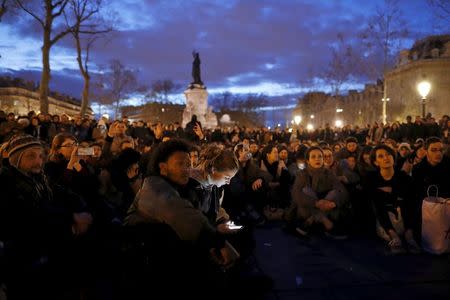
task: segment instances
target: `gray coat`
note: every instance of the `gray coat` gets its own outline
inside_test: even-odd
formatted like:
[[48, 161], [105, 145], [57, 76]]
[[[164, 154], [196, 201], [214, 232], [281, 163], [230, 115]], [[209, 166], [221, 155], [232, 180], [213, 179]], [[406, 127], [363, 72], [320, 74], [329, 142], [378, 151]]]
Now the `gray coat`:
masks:
[[175, 188], [167, 181], [163, 178], [158, 176], [151, 176], [146, 178], [142, 187], [137, 194], [134, 201], [129, 210], [125, 222], [126, 225], [135, 225], [145, 223], [164, 223], [170, 226], [177, 234], [181, 240], [196, 243], [201, 239], [205, 239], [213, 241], [217, 235], [216, 229], [210, 223], [203, 213], [199, 209], [195, 208], [189, 200], [182, 198]]

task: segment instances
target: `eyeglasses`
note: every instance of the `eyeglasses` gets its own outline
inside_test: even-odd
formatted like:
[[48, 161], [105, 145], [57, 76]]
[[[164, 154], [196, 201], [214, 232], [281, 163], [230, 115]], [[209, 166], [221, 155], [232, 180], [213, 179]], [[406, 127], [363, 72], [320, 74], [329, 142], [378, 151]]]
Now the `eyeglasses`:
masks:
[[63, 145], [59, 146], [62, 148], [63, 147], [73, 147], [77, 145], [77, 144], [78, 143], [74, 142], [70, 144]]

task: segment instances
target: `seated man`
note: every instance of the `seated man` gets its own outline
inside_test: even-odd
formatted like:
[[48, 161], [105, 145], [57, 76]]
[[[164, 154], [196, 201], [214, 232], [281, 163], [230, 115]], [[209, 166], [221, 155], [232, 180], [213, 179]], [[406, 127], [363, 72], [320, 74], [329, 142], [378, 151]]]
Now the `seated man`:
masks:
[[12, 137], [7, 148], [8, 158], [8, 164], [3, 166], [0, 171], [0, 189], [2, 193], [0, 200], [0, 240], [4, 245], [6, 268], [2, 268], [0, 272], [5, 272], [8, 299], [57, 299], [62, 296], [62, 284], [67, 284], [77, 277], [81, 278], [82, 274], [76, 272], [73, 268], [73, 260], [71, 249], [74, 245], [73, 236], [84, 235], [92, 222], [91, 214], [85, 212], [84, 207], [78, 197], [68, 197], [70, 195], [48, 185], [47, 180], [43, 173], [44, 157], [44, 150], [39, 140], [29, 135]]
[[[430, 186], [435, 185], [438, 191], [438, 196], [444, 198], [450, 198], [450, 158], [444, 155], [444, 146], [441, 139], [437, 137], [429, 137], [425, 143], [426, 157], [419, 163], [415, 165], [412, 170], [413, 185], [416, 197], [415, 201], [416, 203], [416, 207], [415, 211], [418, 215], [418, 219], [420, 220], [422, 201], [427, 195], [427, 191]], [[416, 225], [416, 232], [420, 232], [421, 224], [419, 220]]]
[[[189, 179], [191, 162], [189, 154], [190, 146], [181, 140], [173, 139], [162, 143], [156, 148], [149, 166], [151, 176], [147, 177], [129, 210], [124, 223], [128, 226], [134, 226], [142, 224], [167, 224], [187, 246], [192, 246], [196, 249], [195, 253], [201, 257], [195, 263], [195, 269], [183, 270], [191, 273], [190, 279], [200, 280], [199, 276], [216, 284], [218, 279], [213, 277], [213, 273], [203, 273], [199, 271], [206, 262], [213, 261], [217, 267], [226, 268], [230, 267], [238, 257], [224, 239], [201, 211], [193, 206], [190, 198], [192, 193], [186, 190]], [[194, 257], [186, 257], [181, 249], [179, 255], [185, 258], [185, 262], [195, 259]], [[212, 265], [205, 269], [215, 269]], [[174, 272], [181, 272], [181, 269]]]

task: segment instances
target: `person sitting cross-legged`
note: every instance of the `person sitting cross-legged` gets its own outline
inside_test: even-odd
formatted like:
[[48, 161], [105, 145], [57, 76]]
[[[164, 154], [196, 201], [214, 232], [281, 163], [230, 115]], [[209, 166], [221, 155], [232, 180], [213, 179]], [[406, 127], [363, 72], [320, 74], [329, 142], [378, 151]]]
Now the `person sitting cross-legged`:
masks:
[[379, 145], [374, 148], [371, 153], [371, 160], [373, 164], [378, 170], [370, 174], [369, 173], [366, 182], [366, 189], [375, 210], [375, 215], [379, 225], [377, 225], [377, 234], [388, 242], [389, 251], [393, 254], [405, 253], [404, 244], [401, 238], [404, 237], [409, 251], [413, 253], [417, 253], [421, 251], [414, 238], [413, 229], [418, 222], [415, 217], [415, 207], [411, 189], [412, 180], [404, 171], [395, 171], [395, 151], [391, 148], [385, 145]]
[[[309, 148], [306, 154], [307, 167], [298, 174], [292, 189], [292, 201], [290, 207], [285, 210], [284, 218], [287, 222], [287, 229], [298, 235], [304, 236], [308, 234], [309, 227], [315, 223], [323, 226], [327, 235], [337, 239], [342, 239], [346, 237], [339, 226], [338, 222], [341, 217], [348, 199], [348, 194], [344, 187], [333, 172], [324, 167], [323, 151], [317, 145]], [[300, 224], [296, 224], [299, 220]]]

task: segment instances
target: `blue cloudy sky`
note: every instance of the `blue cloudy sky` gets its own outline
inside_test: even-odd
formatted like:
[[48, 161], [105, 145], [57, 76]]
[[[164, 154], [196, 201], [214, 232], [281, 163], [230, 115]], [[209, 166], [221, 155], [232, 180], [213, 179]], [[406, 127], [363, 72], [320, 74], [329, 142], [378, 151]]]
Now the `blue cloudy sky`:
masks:
[[[318, 77], [314, 84], [308, 80], [312, 73], [325, 67], [330, 58], [330, 48], [335, 41], [338, 33], [342, 33], [346, 39], [358, 45], [357, 34], [367, 23], [376, 6], [383, 4], [382, 0], [236, 0], [107, 0], [106, 13], [115, 17], [115, 31], [107, 42], [99, 41], [93, 50], [91, 62], [94, 72], [96, 64], [105, 64], [112, 59], [119, 59], [126, 66], [139, 71], [139, 79], [142, 84], [149, 84], [155, 80], [169, 78], [185, 87], [191, 80], [192, 49], [199, 51], [202, 61], [202, 78], [211, 94], [229, 91], [235, 93], [264, 93], [271, 96], [285, 96], [291, 100], [296, 94], [315, 89], [327, 90]], [[25, 14], [7, 16], [0, 24], [0, 68], [2, 72], [38, 81], [41, 68], [41, 30], [35, 21]], [[73, 42], [69, 37], [52, 47], [51, 57], [52, 79], [51, 88], [80, 97], [82, 83], [76, 63]], [[419, 38], [436, 32], [430, 9], [425, 0], [399, 0], [400, 6], [409, 24], [412, 35]], [[360, 87], [364, 80], [357, 80], [353, 87]], [[412, 40], [405, 40], [405, 47], [411, 47]]]

